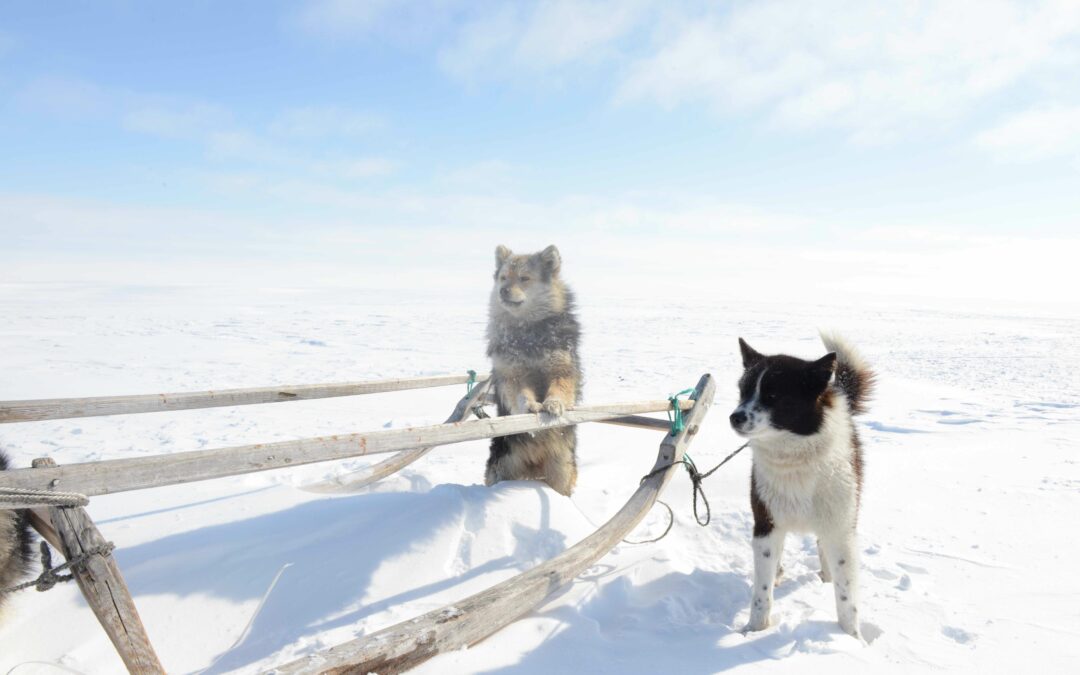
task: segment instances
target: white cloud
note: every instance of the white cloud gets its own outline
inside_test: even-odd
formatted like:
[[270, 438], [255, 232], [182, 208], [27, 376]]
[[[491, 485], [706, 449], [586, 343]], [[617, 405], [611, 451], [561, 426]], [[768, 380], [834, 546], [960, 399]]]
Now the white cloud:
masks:
[[633, 31], [648, 10], [648, 3], [641, 0], [597, 0], [583, 1], [557, 0], [553, 2], [506, 4], [486, 14], [475, 15], [466, 20], [446, 47], [440, 49], [439, 64], [451, 74], [464, 79], [507, 76], [515, 72], [546, 73], [565, 66], [595, 63], [613, 59], [617, 54], [613, 44]]
[[344, 137], [353, 137], [366, 135], [384, 128], [386, 123], [381, 117], [368, 112], [352, 110], [333, 106], [309, 106], [284, 110], [269, 126], [269, 130], [272, 134], [288, 137], [305, 139], [322, 138], [337, 136]]
[[37, 112], [70, 119], [114, 121], [122, 130], [174, 141], [186, 141], [203, 146], [207, 158], [216, 161], [285, 165], [298, 172], [318, 172], [331, 163], [338, 175], [351, 179], [388, 175], [399, 166], [393, 159], [363, 156], [357, 159], [329, 160], [320, 154], [320, 145], [312, 141], [338, 141], [332, 150], [321, 148], [322, 155], [356, 153], [356, 142], [386, 126], [382, 118], [365, 111], [336, 106], [311, 106], [285, 109], [267, 124], [252, 124], [237, 119], [230, 109], [200, 100], [106, 88], [85, 80], [47, 76], [33, 80], [17, 92], [16, 99], [23, 106]]
[[974, 139], [974, 144], [1003, 161], [1014, 162], [1028, 162], [1059, 157], [1074, 157], [1080, 160], [1080, 106], [1055, 106], [1027, 110], [1007, 118], [999, 124], [978, 134]]
[[414, 32], [433, 42], [440, 66], [453, 77], [468, 81], [561, 81], [599, 74], [611, 85], [616, 102], [651, 102], [663, 106], [706, 105], [721, 115], [749, 115], [783, 128], [834, 128], [858, 143], [877, 143], [945, 130], [977, 107], [1007, 93], [1028, 106], [1041, 102], [1046, 93], [1071, 87], [1080, 64], [1080, 2], [1073, 0], [742, 0], [707, 4], [694, 0], [553, 0], [549, 2], [464, 3], [457, 0], [348, 3], [342, 0], [326, 0], [307, 7], [298, 22], [321, 36], [371, 39], [415, 25]]
[[122, 113], [122, 124], [126, 129], [140, 133], [175, 139], [186, 139], [201, 138], [232, 124], [231, 116], [223, 109], [217, 106], [199, 102], [193, 103], [174, 101], [153, 103], [147, 102], [132, 102], [128, 110]]
[[770, 0], [733, 3], [726, 11], [674, 18], [652, 53], [635, 60], [617, 89], [619, 101], [651, 100], [667, 106], [704, 102], [721, 112], [760, 112], [777, 124], [793, 127], [829, 127], [848, 132], [855, 141], [874, 142], [901, 136], [930, 122], [949, 121], [991, 96], [1035, 76], [1063, 85], [1072, 79], [1078, 62], [1077, 42], [1080, 37], [1080, 4], [1072, 0], [1021, 2], [1010, 0], [956, 0], [937, 2], [826, 0], [811, 3]]
[[296, 18], [302, 28], [312, 33], [325, 36], [346, 36], [365, 33], [374, 28], [393, 4], [391, 0], [319, 0], [307, 4]]
[[467, 0], [315, 0], [304, 5], [302, 9], [286, 17], [286, 27], [297, 29], [302, 33], [332, 42], [349, 41], [361, 38], [372, 38], [411, 41], [430, 38], [434, 34], [446, 28], [454, 17], [469, 10], [471, 3]]
[[471, 191], [478, 191], [505, 190], [519, 183], [518, 178], [524, 167], [498, 159], [488, 159], [455, 168], [442, 174], [439, 178], [440, 182], [457, 189]]
[[104, 89], [92, 83], [77, 79], [52, 76], [45, 76], [34, 80], [18, 91], [15, 98], [22, 106], [62, 118], [73, 119], [95, 118], [109, 114], [114, 106], [113, 97]]
[[399, 162], [383, 157], [372, 156], [318, 163], [315, 167], [322, 173], [333, 177], [351, 180], [359, 180], [387, 176], [396, 172], [400, 166]]

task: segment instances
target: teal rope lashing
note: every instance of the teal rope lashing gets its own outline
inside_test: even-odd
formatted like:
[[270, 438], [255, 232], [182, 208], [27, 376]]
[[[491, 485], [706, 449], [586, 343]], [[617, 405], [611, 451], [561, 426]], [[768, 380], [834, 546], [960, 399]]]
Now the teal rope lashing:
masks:
[[679, 392], [668, 397], [672, 408], [668, 412], [668, 418], [671, 423], [671, 430], [670, 434], [674, 436], [683, 431], [685, 427], [682, 410], [678, 402], [681, 396], [689, 395], [690, 399], [693, 400], [695, 390], [691, 388]]
[[467, 373], [469, 376], [467, 383], [467, 395], [470, 395], [472, 392], [477, 380], [477, 374], [475, 370], [468, 370]]

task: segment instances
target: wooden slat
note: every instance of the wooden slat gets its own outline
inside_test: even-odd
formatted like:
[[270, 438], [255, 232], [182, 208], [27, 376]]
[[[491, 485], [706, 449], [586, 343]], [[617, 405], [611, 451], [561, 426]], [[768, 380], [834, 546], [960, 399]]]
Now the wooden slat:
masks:
[[685, 418], [686, 428], [676, 436], [667, 435], [661, 444], [653, 470], [667, 468], [644, 481], [618, 513], [594, 533], [555, 558], [524, 573], [456, 603], [363, 637], [278, 667], [273, 672], [281, 674], [316, 673], [378, 673], [382, 675], [403, 672], [440, 653], [458, 649], [478, 642], [530, 611], [617, 545], [643, 518], [667, 483], [690, 442], [696, 434], [712, 400], [715, 387], [710, 375], [701, 378], [696, 389], [696, 403]]
[[100, 397], [47, 399], [15, 401], [0, 401], [0, 423], [5, 423], [182, 410], [294, 401], [369, 394], [462, 384], [468, 382], [469, 376], [464, 374], [440, 376], [325, 384], [291, 385], [195, 392]]
[[63, 550], [61, 541], [58, 533], [53, 525], [51, 517], [49, 513], [48, 507], [35, 507], [26, 509], [29, 524], [55, 549], [59, 552]]
[[[326, 494], [353, 492], [396, 472], [418, 460], [437, 446], [431, 445], [425, 447], [413, 448], [402, 451], [387, 459], [349, 474], [305, 485], [300, 489], [311, 492]], [[473, 408], [483, 400], [489, 384], [489, 380], [476, 385], [471, 393], [462, 398], [446, 421], [446, 423], [454, 423], [468, 419], [473, 412]]]
[[659, 430], [667, 432], [671, 429], [672, 423], [665, 419], [655, 418], [638, 415], [633, 415], [607, 420], [600, 421], [603, 424], [655, 430]]
[[[399, 451], [411, 448], [458, 443], [511, 434], [568, 426], [650, 412], [660, 412], [670, 407], [669, 401], [664, 400], [580, 406], [558, 418], [536, 414], [526, 414], [438, 425], [311, 438], [305, 439], [67, 465], [46, 469], [18, 469], [0, 472], [0, 487], [50, 489], [79, 493], [90, 496], [184, 483], [332, 460]], [[680, 407], [690, 407], [690, 402], [681, 400]]]
[[[91, 555], [85, 563], [70, 569], [87, 602], [123, 660], [129, 672], [141, 675], [165, 672], [151, 644], [129, 591], [112, 555]], [[68, 561], [107, 543], [84, 509], [76, 507], [49, 507], [49, 514], [59, 538], [62, 552]], [[50, 458], [41, 458], [33, 463], [42, 470], [55, 465]]]

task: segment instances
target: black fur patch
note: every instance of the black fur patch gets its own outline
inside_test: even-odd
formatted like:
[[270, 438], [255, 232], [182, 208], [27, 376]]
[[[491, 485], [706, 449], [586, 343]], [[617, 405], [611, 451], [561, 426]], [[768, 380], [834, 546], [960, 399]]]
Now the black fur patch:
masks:
[[831, 395], [827, 388], [835, 356], [831, 354], [820, 360], [812, 362], [784, 355], [760, 357], [746, 370], [739, 382], [741, 405], [754, 398], [760, 377], [759, 407], [769, 411], [774, 428], [787, 430], [800, 435], [813, 435], [820, 427], [826, 407], [831, 404]]
[[754, 518], [754, 524], [753, 535], [755, 538], [767, 536], [771, 533], [774, 528], [774, 522], [767, 506], [760, 497], [757, 490], [757, 485], [755, 476], [752, 470], [751, 475], [751, 487], [750, 494], [752, 511]]
[[852, 433], [852, 444], [853, 450], [851, 458], [851, 462], [856, 481], [856, 507], [861, 503], [861, 497], [864, 473], [864, 464], [861, 440], [853, 424]]

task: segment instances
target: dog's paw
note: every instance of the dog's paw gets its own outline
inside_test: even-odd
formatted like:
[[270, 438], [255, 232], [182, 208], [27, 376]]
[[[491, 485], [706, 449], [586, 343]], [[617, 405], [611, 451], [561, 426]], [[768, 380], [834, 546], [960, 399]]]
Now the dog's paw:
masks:
[[545, 400], [542, 406], [544, 412], [555, 417], [560, 417], [564, 414], [566, 407], [564, 403], [558, 399], [550, 398]]
[[739, 631], [744, 635], [754, 632], [760, 632], [770, 627], [771, 622], [767, 618], [763, 620], [751, 620]]
[[866, 646], [867, 642], [863, 637], [859, 628], [859, 625], [857, 621], [852, 620], [850, 621], [846, 621], [840, 622], [840, 626], [843, 631]]

